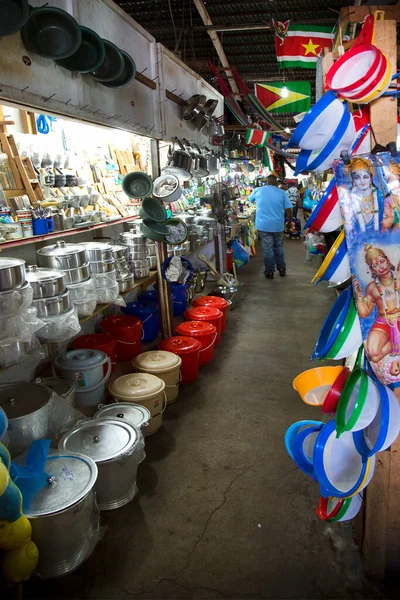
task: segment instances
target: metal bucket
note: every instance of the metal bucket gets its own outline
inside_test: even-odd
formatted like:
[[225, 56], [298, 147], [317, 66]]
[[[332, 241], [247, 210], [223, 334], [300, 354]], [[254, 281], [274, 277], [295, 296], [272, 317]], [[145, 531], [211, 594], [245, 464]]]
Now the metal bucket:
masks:
[[26, 515], [32, 526], [32, 539], [39, 549], [38, 573], [44, 578], [60, 577], [73, 571], [89, 557], [97, 542], [99, 526], [99, 511], [95, 500], [94, 487], [98, 473], [97, 467], [93, 460], [81, 454], [54, 450], [50, 451], [44, 470], [47, 477], [45, 486], [40, 488], [31, 500], [29, 509]]
[[111, 510], [116, 509], [130, 502], [135, 496], [138, 490], [136, 480], [138, 467], [143, 458], [144, 440], [143, 435], [139, 429], [119, 419], [100, 418], [92, 421], [87, 421], [76, 424], [60, 441], [59, 447], [66, 451], [82, 452], [96, 462], [99, 471], [96, 486], [96, 496], [100, 510]]
[[8, 448], [12, 458], [16, 457], [23, 453], [30, 445], [32, 441], [46, 437], [48, 432], [49, 410], [49, 403], [51, 392], [47, 387], [36, 383], [12, 383], [0, 385], [0, 406], [4, 411], [8, 419], [8, 435], [9, 439]]

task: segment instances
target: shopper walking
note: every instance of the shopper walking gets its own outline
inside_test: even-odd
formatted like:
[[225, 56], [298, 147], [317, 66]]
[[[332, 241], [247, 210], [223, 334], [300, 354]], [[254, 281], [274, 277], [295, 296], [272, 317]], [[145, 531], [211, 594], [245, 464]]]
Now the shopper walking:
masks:
[[283, 234], [286, 216], [290, 223], [292, 219], [292, 205], [285, 191], [277, 188], [277, 179], [273, 174], [267, 177], [267, 185], [263, 187], [254, 189], [252, 193], [249, 197], [249, 202], [256, 202], [256, 227], [259, 232], [263, 250], [264, 258], [264, 274], [267, 279], [273, 279], [276, 266], [281, 277], [286, 276], [286, 266], [284, 257]]
[[293, 218], [297, 218], [298, 209], [298, 205], [300, 198], [300, 193], [298, 188], [298, 184], [294, 183], [287, 189], [287, 193], [292, 205], [293, 217]]

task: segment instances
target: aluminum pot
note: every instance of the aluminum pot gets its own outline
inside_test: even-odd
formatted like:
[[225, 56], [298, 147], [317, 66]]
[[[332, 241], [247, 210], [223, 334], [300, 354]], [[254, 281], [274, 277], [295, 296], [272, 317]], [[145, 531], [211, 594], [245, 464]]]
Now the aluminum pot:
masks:
[[52, 297], [62, 294], [66, 289], [66, 278], [65, 273], [61, 270], [36, 267], [37, 265], [27, 266], [26, 275], [27, 281], [29, 282], [33, 290], [33, 298], [36, 299]]
[[89, 262], [79, 267], [71, 269], [63, 269], [66, 277], [67, 284], [75, 284], [80, 283], [89, 279], [91, 274]]
[[144, 258], [139, 260], [133, 260], [129, 262], [131, 269], [138, 269], [147, 267], [148, 263], [147, 262], [147, 257]]
[[113, 258], [111, 260], [97, 261], [90, 262], [90, 269], [92, 274], [101, 274], [110, 272], [115, 270], [115, 262]]
[[100, 513], [96, 504], [94, 489], [98, 474], [98, 470], [94, 461], [82, 454], [57, 450], [50, 450], [44, 469], [47, 476], [45, 488], [39, 487], [30, 500], [28, 512], [25, 513], [32, 525], [32, 538], [39, 550], [38, 574], [44, 578], [60, 577], [73, 571], [89, 557], [95, 546], [98, 534]]
[[108, 261], [114, 258], [112, 247], [110, 244], [99, 242], [83, 242], [79, 244], [85, 247], [86, 252], [89, 262], [104, 261]]
[[117, 261], [121, 261], [127, 259], [128, 253], [128, 251], [127, 246], [121, 245], [112, 245], [111, 248], [112, 248], [113, 258]]
[[146, 268], [137, 268], [133, 269], [133, 273], [135, 278], [139, 279], [144, 278], [149, 276], [150, 271], [149, 267], [144, 267]]
[[34, 336], [31, 341], [25, 342], [19, 341], [14, 338], [6, 342], [2, 341], [0, 348], [0, 368], [7, 367], [18, 362], [29, 353], [39, 346], [37, 339]]
[[142, 219], [138, 219], [140, 218], [130, 221], [124, 222], [123, 227], [125, 232], [131, 232], [139, 234], [141, 230]]
[[155, 256], [148, 256], [147, 258], [147, 262], [149, 269], [153, 270], [157, 269], [157, 257]]
[[[196, 166], [192, 171], [193, 176], [198, 177], [202, 177], [200, 178], [206, 177], [209, 175], [207, 159], [203, 155], [198, 145], [193, 143], [193, 146], [197, 152], [195, 160]], [[193, 153], [192, 157], [195, 155]]]
[[171, 256], [183, 256], [184, 252], [182, 247], [180, 246], [174, 246], [174, 247], [168, 250], [168, 255]]
[[153, 244], [149, 243], [147, 245], [147, 255], [150, 256], [156, 256], [156, 245], [154, 242]]
[[128, 254], [128, 259], [132, 261], [133, 260], [146, 260], [146, 259], [148, 255], [147, 251], [141, 252], [143, 251], [135, 251], [131, 252], [131, 250]]
[[218, 157], [215, 155], [213, 151], [209, 152], [211, 151], [206, 147], [204, 147], [205, 156], [207, 160], [208, 166], [208, 170], [210, 175], [217, 175], [219, 174], [220, 166]]
[[134, 497], [138, 490], [136, 483], [138, 466], [143, 458], [144, 440], [143, 435], [138, 428], [119, 419], [98, 419], [78, 423], [60, 440], [59, 447], [68, 452], [81, 452], [88, 456], [98, 465], [98, 476], [96, 484], [96, 496], [100, 510], [114, 510], [130, 502]]
[[0, 291], [2, 292], [15, 290], [21, 288], [24, 284], [26, 280], [25, 273], [25, 261], [20, 259], [15, 258], [1, 257], [0, 260]]
[[120, 244], [131, 247], [136, 247], [145, 249], [147, 242], [146, 238], [141, 235], [140, 233], [136, 233], [132, 228], [129, 232], [122, 232], [119, 236], [119, 240]]
[[130, 402], [118, 402], [107, 405], [99, 405], [99, 410], [94, 414], [93, 418], [100, 418], [122, 419], [129, 424], [140, 429], [144, 432], [146, 427], [148, 426], [151, 419], [151, 412], [144, 406]]
[[175, 150], [172, 146], [169, 147], [168, 160], [168, 165], [163, 169], [163, 173], [166, 173], [174, 175], [179, 178], [185, 179], [189, 179], [193, 176], [191, 175], [192, 165], [192, 158], [190, 154], [186, 151], [182, 143], [178, 138], [174, 138], [174, 142], [178, 143], [179, 149]]
[[49, 402], [51, 394], [49, 389], [42, 385], [33, 383], [18, 382], [20, 383], [9, 383], [0, 385], [0, 407], [4, 410], [9, 422], [8, 434], [9, 438], [8, 448], [12, 458], [20, 455], [29, 447], [32, 441], [46, 437], [48, 433], [49, 409]]
[[59, 315], [63, 314], [69, 310], [72, 306], [69, 292], [68, 290], [59, 295], [48, 298], [43, 298], [33, 299], [32, 306], [36, 307], [38, 317], [46, 317]]
[[0, 313], [2, 317], [17, 315], [21, 309], [27, 308], [32, 304], [33, 292], [30, 284], [27, 280], [23, 286], [18, 289], [5, 292], [0, 292]]
[[45, 379], [37, 378], [34, 383], [39, 383], [45, 386], [60, 397], [61, 397], [65, 404], [70, 407], [75, 407], [75, 388], [74, 384], [67, 380], [62, 378], [54, 377], [48, 378], [43, 378]]
[[55, 245], [46, 246], [38, 250], [39, 264], [44, 267], [59, 269], [73, 269], [82, 266], [87, 263], [87, 257], [85, 248], [79, 244], [69, 244], [64, 241], [57, 241]]
[[181, 245], [182, 248], [184, 252], [184, 254], [189, 254], [190, 252], [191, 247], [190, 240], [185, 240]]
[[134, 283], [134, 277], [133, 273], [129, 273], [127, 276], [120, 279], [117, 279], [120, 293], [121, 293], [129, 291], [133, 287]]

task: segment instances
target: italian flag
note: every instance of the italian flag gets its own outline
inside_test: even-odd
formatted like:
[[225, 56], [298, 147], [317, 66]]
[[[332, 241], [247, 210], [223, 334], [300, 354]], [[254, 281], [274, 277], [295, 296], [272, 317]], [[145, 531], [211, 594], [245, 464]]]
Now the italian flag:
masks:
[[275, 34], [275, 46], [277, 58], [280, 68], [293, 68], [297, 67], [306, 68], [315, 68], [317, 60], [324, 47], [332, 47], [335, 34], [332, 27], [328, 26], [289, 24], [287, 32], [283, 40]]

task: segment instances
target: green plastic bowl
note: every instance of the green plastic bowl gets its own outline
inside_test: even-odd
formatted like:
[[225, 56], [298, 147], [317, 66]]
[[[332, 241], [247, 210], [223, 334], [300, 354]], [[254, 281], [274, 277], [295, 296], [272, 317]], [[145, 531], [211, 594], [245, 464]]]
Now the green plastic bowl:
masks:
[[21, 34], [22, 40], [26, 49], [43, 57], [60, 60], [68, 57], [75, 53], [81, 45], [82, 35], [79, 25], [72, 15], [61, 9], [54, 7], [47, 6], [39, 8], [34, 8], [31, 13], [27, 21], [21, 30]]
[[158, 223], [149, 219], [147, 219], [142, 221], [141, 228], [141, 232], [145, 237], [154, 241], [163, 241], [165, 236], [169, 233], [168, 227], [163, 223]]
[[[123, 190], [129, 197], [136, 198], [144, 198], [150, 194], [151, 194], [153, 185], [151, 178], [147, 174], [140, 172], [131, 172], [124, 177], [122, 181], [122, 186]], [[150, 215], [145, 215], [145, 217], [150, 217]]]
[[135, 77], [136, 73], [136, 66], [131, 56], [122, 50], [120, 51], [124, 59], [124, 70], [121, 76], [111, 81], [107, 82], [102, 82], [102, 85], [109, 88], [116, 89], [124, 87], [131, 83]]
[[[165, 208], [158, 199], [147, 197], [143, 199], [141, 207], [139, 214], [141, 218], [145, 219], [149, 219], [158, 223], [164, 223], [167, 217]], [[166, 233], [170, 232], [168, 229]]]
[[87, 73], [95, 70], [103, 63], [105, 55], [105, 47], [103, 42], [96, 32], [84, 26], [80, 26], [82, 34], [82, 41], [80, 46], [76, 52], [67, 58], [54, 61], [58, 64], [68, 70], [83, 73]]
[[120, 77], [124, 71], [125, 65], [125, 61], [121, 52], [117, 46], [108, 40], [102, 39], [105, 49], [105, 54], [103, 62], [94, 70], [89, 73], [92, 78], [102, 83], [104, 82], [108, 82]]
[[[169, 234], [164, 237], [164, 242], [170, 245], [179, 245], [183, 243], [187, 239], [188, 235], [188, 228], [185, 222], [178, 218], [170, 218], [164, 223], [169, 229]], [[172, 237], [171, 236], [172, 233], [176, 233], [176, 236]], [[178, 233], [182, 233], [181, 234], [178, 240]], [[174, 230], [171, 232], [170, 226]]]

